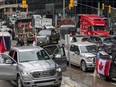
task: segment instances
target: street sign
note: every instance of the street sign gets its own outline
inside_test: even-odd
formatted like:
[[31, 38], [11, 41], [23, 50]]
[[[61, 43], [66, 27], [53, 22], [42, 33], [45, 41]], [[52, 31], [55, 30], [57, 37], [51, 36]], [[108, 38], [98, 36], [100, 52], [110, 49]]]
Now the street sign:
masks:
[[77, 0], [74, 0], [74, 6], [77, 6], [78, 2], [77, 4]]

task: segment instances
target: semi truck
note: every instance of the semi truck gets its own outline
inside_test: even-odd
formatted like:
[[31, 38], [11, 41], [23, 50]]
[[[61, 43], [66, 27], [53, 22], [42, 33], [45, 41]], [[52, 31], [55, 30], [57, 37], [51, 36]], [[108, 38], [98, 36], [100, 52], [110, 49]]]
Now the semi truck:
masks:
[[26, 37], [27, 41], [26, 39], [27, 42], [32, 42], [34, 39], [34, 33], [32, 29], [32, 28], [31, 18], [29, 17], [24, 17], [26, 18], [17, 19], [15, 23], [15, 34], [17, 39], [20, 39]]
[[95, 35], [104, 36], [109, 36], [110, 35], [108, 29], [106, 27], [107, 25], [103, 19], [99, 16], [95, 14], [80, 14], [79, 16], [78, 14], [77, 28], [77, 32], [78, 30], [81, 35], [91, 36]]

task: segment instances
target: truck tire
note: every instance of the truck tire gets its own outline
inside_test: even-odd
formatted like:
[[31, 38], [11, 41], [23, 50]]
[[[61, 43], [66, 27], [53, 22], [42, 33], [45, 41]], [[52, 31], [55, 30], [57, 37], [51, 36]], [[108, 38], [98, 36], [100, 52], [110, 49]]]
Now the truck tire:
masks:
[[20, 76], [17, 76], [17, 87], [23, 87], [23, 86]]
[[84, 61], [82, 61], [81, 64], [81, 66], [80, 66], [82, 70], [82, 71], [86, 72], [87, 70], [86, 62]]

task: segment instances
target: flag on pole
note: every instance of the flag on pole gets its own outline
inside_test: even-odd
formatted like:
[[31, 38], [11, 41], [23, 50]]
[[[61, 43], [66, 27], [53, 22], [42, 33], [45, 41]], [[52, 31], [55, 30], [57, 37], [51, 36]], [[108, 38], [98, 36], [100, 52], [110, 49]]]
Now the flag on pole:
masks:
[[4, 53], [6, 50], [5, 42], [4, 37], [3, 35], [2, 38], [0, 45], [0, 53]]
[[35, 48], [36, 44], [36, 36], [34, 38], [33, 45]]

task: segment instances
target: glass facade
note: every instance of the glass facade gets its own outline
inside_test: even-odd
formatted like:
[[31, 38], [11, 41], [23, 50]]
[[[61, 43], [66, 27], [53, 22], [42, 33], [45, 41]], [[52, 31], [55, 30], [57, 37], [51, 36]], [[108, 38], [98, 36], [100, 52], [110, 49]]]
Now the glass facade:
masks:
[[[116, 0], [78, 0], [78, 6], [76, 8], [76, 13], [81, 14], [97, 14], [98, 2], [100, 2], [100, 7], [103, 2], [106, 6], [111, 5], [112, 7], [116, 7]], [[28, 0], [29, 10], [30, 11], [37, 12], [41, 14], [42, 12], [45, 13], [45, 4], [53, 3], [55, 7], [55, 9], [54, 9], [56, 14], [61, 13], [62, 13], [63, 4], [63, 0]], [[68, 9], [68, 5], [70, 0], [65, 0], [66, 4], [65, 2], [66, 9], [66, 13], [69, 14], [73, 15], [75, 12], [75, 10], [74, 9], [70, 10]], [[107, 7], [105, 7], [104, 14], [107, 15]]]

